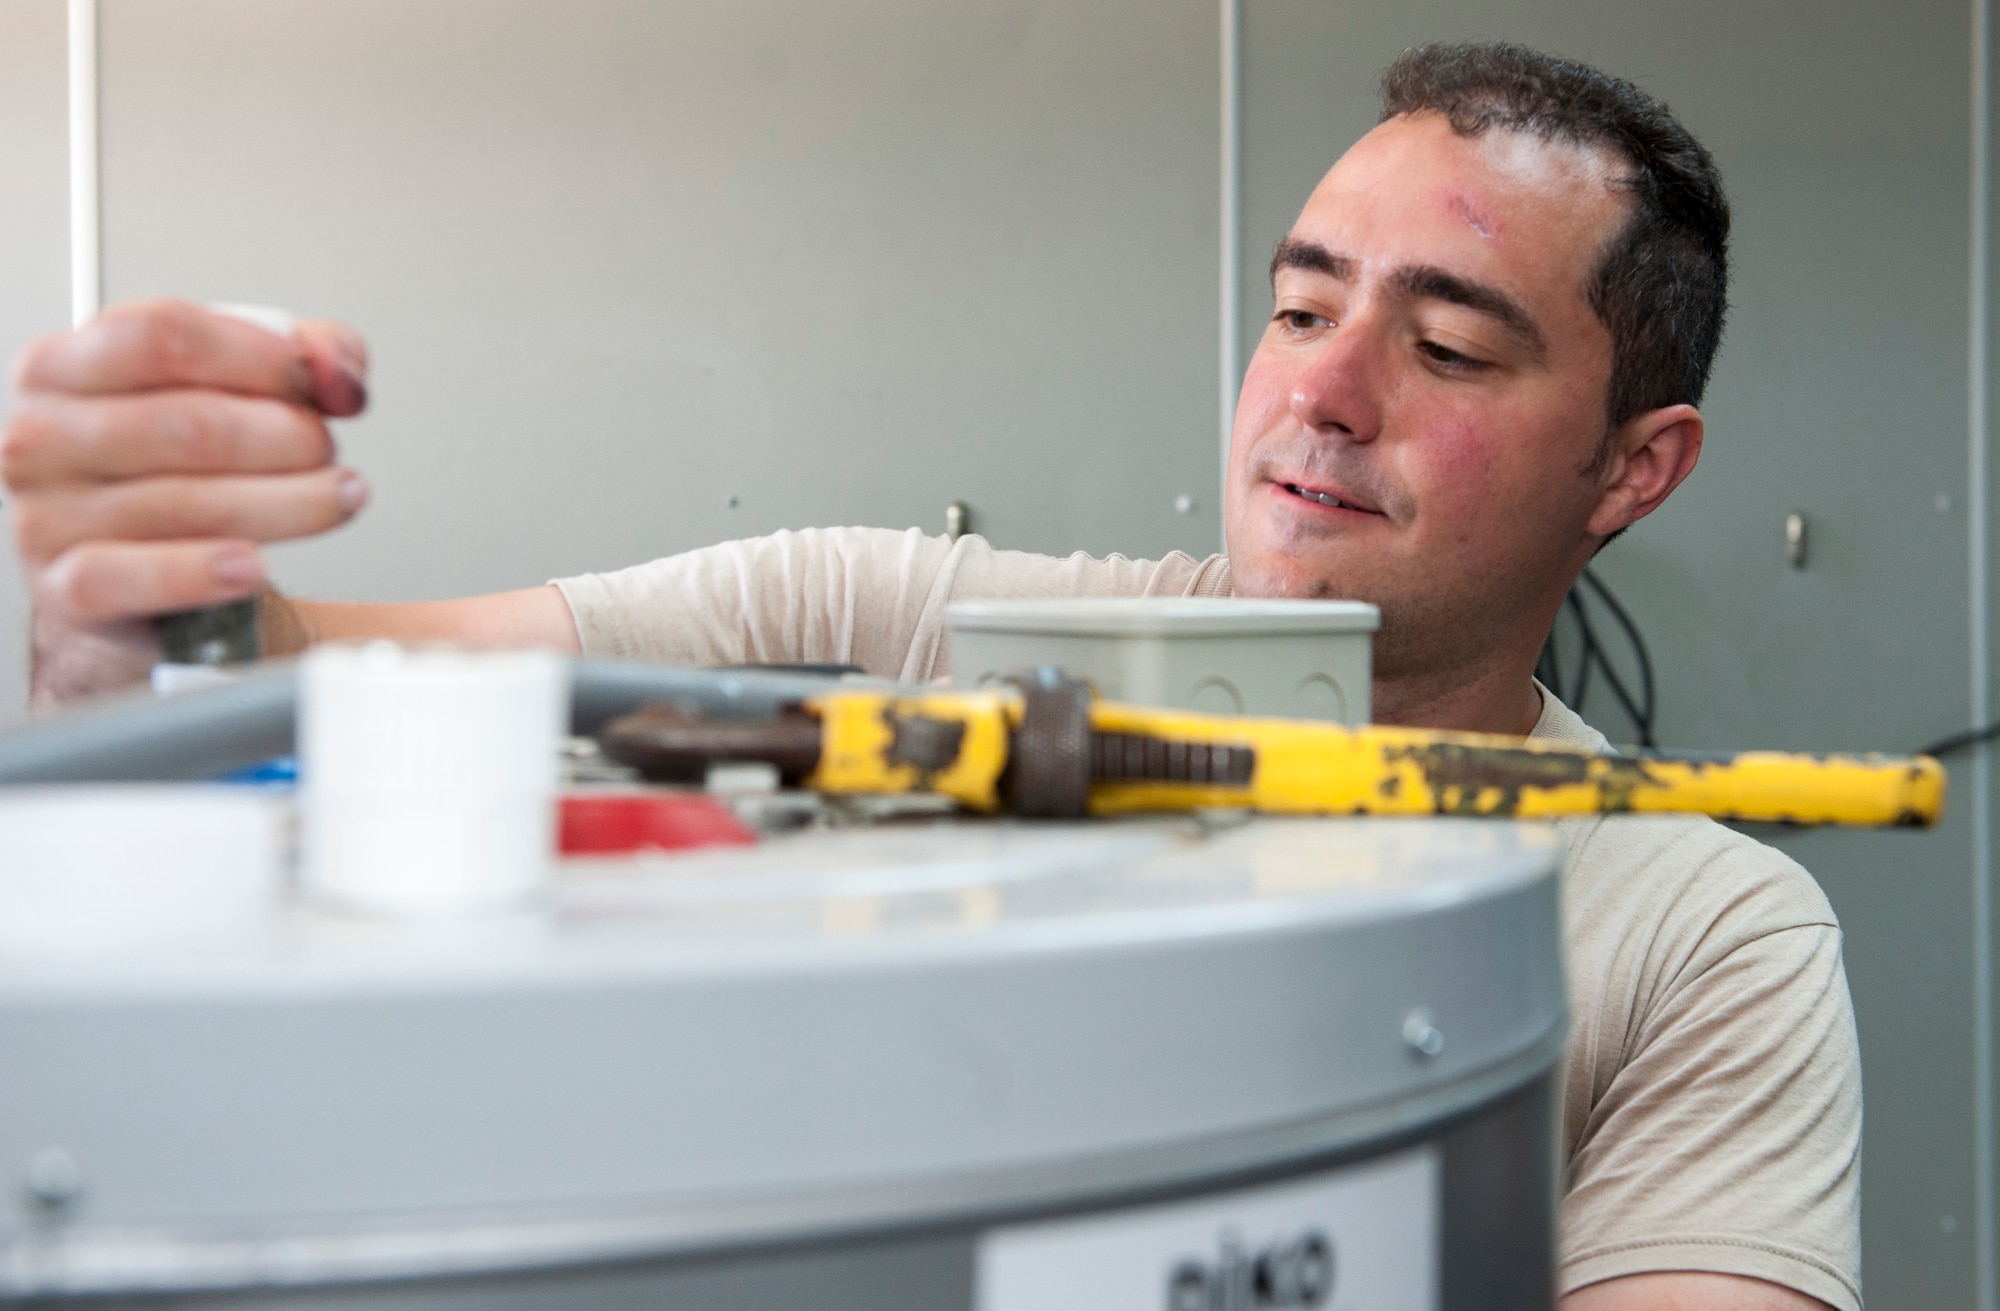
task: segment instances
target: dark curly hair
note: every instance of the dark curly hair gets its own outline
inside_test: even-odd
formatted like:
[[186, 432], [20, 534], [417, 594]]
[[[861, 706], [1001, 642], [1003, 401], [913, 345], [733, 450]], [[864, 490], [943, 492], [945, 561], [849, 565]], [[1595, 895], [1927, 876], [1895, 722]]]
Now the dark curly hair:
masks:
[[1631, 216], [1606, 249], [1589, 288], [1590, 304], [1613, 338], [1613, 361], [1607, 401], [1610, 428], [1652, 408], [1700, 401], [1719, 345], [1726, 309], [1729, 208], [1713, 158], [1660, 101], [1627, 82], [1578, 63], [1511, 43], [1431, 44], [1408, 50], [1387, 69], [1382, 79], [1382, 119], [1423, 112], [1440, 112], [1461, 135], [1476, 136], [1495, 127], [1612, 151], [1631, 166], [1622, 183], [1634, 199]]

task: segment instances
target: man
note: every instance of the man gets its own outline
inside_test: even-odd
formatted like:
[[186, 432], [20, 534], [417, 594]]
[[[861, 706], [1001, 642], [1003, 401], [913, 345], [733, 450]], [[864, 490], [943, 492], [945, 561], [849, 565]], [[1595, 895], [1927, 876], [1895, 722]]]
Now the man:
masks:
[[[701, 664], [740, 660], [853, 660], [875, 672], [919, 681], [946, 671], [940, 611], [955, 596], [1136, 594], [1354, 596], [1381, 606], [1373, 706], [1380, 722], [1533, 734], [1602, 746], [1604, 740], [1531, 680], [1537, 652], [1571, 583], [1599, 546], [1659, 506], [1694, 468], [1704, 436], [1698, 403], [1721, 330], [1728, 214], [1712, 160], [1657, 102], [1601, 73], [1511, 46], [1464, 46], [1409, 51], [1384, 77], [1384, 119], [1328, 172], [1273, 260], [1274, 315], [1246, 374], [1226, 479], [1227, 558], [1057, 560], [908, 534], [853, 529], [781, 534], [519, 592], [418, 606], [342, 606], [273, 600], [266, 639], [280, 652], [314, 639], [377, 636], [542, 644], [599, 655]], [[1565, 1195], [1560, 1273], [1566, 1309], [1858, 1307], [1859, 1074], [1837, 924], [1810, 877], [1782, 856], [1704, 820], [1620, 818], [1566, 823], [1565, 904], [1574, 1030], [1564, 1076]], [[146, 615], [248, 595], [264, 582], [255, 543], [319, 532], [351, 518], [367, 497], [359, 477], [338, 467], [321, 417], [360, 410], [366, 361], [357, 338], [335, 324], [302, 324], [290, 339], [183, 304], [128, 306], [25, 352], [3, 465], [36, 598], [35, 695], [41, 705], [140, 678], [156, 654]]]

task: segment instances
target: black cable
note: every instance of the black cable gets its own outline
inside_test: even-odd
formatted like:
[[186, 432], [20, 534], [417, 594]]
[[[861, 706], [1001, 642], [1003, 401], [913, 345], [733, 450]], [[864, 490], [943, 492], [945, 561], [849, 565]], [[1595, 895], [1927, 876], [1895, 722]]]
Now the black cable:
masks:
[[[1657, 745], [1654, 732], [1656, 686], [1651, 654], [1635, 621], [1601, 578], [1586, 569], [1567, 597], [1537, 660], [1536, 676], [1564, 703], [1581, 714], [1593, 681], [1593, 671], [1599, 672], [1636, 732], [1640, 746], [1650, 748]], [[1638, 678], [1637, 695], [1612, 660], [1590, 612], [1593, 604], [1600, 604], [1610, 613], [1630, 650]], [[1559, 652], [1559, 630], [1565, 613], [1576, 631], [1578, 643], [1572, 683], [1564, 681], [1564, 665]]]
[[1542, 685], [1556, 692], [1557, 698], [1562, 699], [1560, 689], [1562, 685], [1561, 668], [1553, 628], [1543, 646], [1535, 667], [1534, 676]]
[[1913, 754], [1941, 757], [2000, 737], [2000, 723], [1993, 723], [1980, 728], [1964, 730], [1948, 735], [1918, 750]]
[[1645, 711], [1646, 726], [1649, 732], [1656, 699], [1654, 673], [1649, 651], [1635, 622], [1607, 585], [1586, 567], [1582, 575], [1583, 580], [1592, 587], [1624, 630], [1631, 644], [1639, 670]]
[[[1598, 662], [1612, 691], [1628, 718], [1638, 730], [1642, 740], [1639, 745], [1649, 748], [1657, 744], [1651, 741], [1651, 709], [1649, 704], [1643, 709], [1611, 662], [1600, 653]], [[1584, 622], [1589, 629], [1593, 649], [1601, 652], [1605, 649], [1597, 639], [1594, 627], [1590, 627], [1587, 615]]]
[[[1566, 597], [1538, 658], [1535, 675], [1538, 680], [1566, 704], [1574, 704], [1576, 689], [1566, 677], [1561, 651], [1562, 622], [1565, 615], [1572, 615], [1571, 623], [1575, 623], [1569, 597]], [[1577, 638], [1579, 660], [1587, 663], [1590, 653], [1579, 630]]]
[[1536, 664], [1535, 677], [1560, 700], [1567, 704], [1573, 704], [1573, 692], [1568, 687], [1562, 675], [1562, 667], [1559, 654], [1559, 636], [1562, 618], [1567, 609], [1566, 604], [1558, 613], [1556, 620], [1546, 638]]
[[1592, 666], [1602, 660], [1594, 631], [1578, 594], [1573, 589], [1566, 602], [1573, 615], [1579, 631], [1579, 652], [1577, 678], [1573, 689], [1576, 705], [1581, 705], [1587, 698]]
[[[1612, 695], [1632, 722], [1642, 748], [1657, 748], [1653, 727], [1656, 700], [1655, 673], [1649, 649], [1637, 624], [1607, 584], [1591, 570], [1585, 569], [1567, 597], [1537, 660], [1535, 677], [1571, 709], [1582, 715], [1594, 668], [1600, 671]], [[1631, 650], [1639, 684], [1636, 697], [1607, 655], [1585, 601], [1586, 594], [1610, 613]], [[1936, 757], [1952, 755], [2000, 738], [2000, 721], [1979, 727], [1961, 730], [1936, 739], [1912, 754]], [[1565, 613], [1576, 628], [1578, 647], [1572, 682], [1566, 682], [1559, 652], [1558, 633]]]

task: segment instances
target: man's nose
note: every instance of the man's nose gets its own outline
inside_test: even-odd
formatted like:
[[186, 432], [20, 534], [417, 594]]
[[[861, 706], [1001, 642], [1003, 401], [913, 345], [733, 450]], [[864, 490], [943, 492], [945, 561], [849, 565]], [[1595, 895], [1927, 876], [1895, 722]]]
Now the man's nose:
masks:
[[1290, 396], [1291, 409], [1302, 424], [1319, 433], [1356, 442], [1372, 441], [1380, 432], [1381, 341], [1366, 318], [1357, 317], [1337, 325], [1324, 335], [1318, 351], [1294, 379]]

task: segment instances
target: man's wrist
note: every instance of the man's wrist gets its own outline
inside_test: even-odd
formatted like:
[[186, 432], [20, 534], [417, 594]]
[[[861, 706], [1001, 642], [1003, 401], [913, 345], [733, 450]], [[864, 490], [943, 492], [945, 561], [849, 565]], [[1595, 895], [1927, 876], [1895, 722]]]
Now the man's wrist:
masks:
[[317, 640], [311, 618], [305, 607], [290, 600], [267, 583], [260, 591], [259, 635], [262, 654], [266, 659], [297, 655]]
[[157, 643], [148, 620], [133, 620], [96, 625], [74, 625], [37, 608], [30, 619], [29, 710], [36, 715], [55, 711], [77, 701], [144, 684], [157, 654]]

